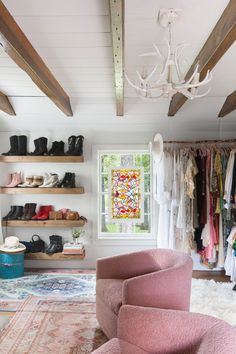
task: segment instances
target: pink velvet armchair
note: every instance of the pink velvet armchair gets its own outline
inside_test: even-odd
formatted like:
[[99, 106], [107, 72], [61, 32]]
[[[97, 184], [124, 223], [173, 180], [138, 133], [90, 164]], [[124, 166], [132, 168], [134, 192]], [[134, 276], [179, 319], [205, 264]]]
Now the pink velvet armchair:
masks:
[[152, 249], [123, 255], [100, 259], [97, 260], [96, 309], [97, 318], [101, 328], [108, 338], [112, 338], [117, 336], [117, 318], [121, 307], [126, 304], [131, 305], [181, 310], [189, 310], [192, 272], [192, 258], [186, 254], [172, 250], [160, 249]]
[[126, 305], [120, 309], [118, 319], [118, 338], [114, 338], [93, 352], [93, 354], [145, 354], [149, 353], [156, 354], [236, 354], [236, 328], [230, 325], [225, 322], [209, 316], [183, 311], [138, 307]]

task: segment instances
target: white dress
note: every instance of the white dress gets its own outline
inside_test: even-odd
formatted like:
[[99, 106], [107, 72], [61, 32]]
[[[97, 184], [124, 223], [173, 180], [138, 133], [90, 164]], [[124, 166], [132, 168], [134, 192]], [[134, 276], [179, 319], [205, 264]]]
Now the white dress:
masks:
[[225, 263], [225, 267], [226, 275], [230, 276], [230, 280], [236, 282], [236, 256], [234, 255], [234, 251], [232, 247], [235, 239], [236, 239], [236, 227], [233, 227], [227, 239], [228, 245], [226, 258]]

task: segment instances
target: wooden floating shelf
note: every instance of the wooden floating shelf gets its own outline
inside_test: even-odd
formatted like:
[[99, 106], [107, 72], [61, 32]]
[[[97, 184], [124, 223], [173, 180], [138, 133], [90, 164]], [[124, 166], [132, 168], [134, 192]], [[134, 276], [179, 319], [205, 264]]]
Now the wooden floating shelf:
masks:
[[7, 221], [2, 221], [2, 225], [4, 226], [11, 227], [15, 227], [32, 228], [36, 227], [37, 228], [50, 227], [61, 228], [82, 227], [84, 226], [85, 222], [84, 220], [46, 220], [42, 221], [36, 220], [11, 220]]
[[71, 188], [38, 188], [40, 187], [34, 188], [29, 188], [31, 187], [25, 188], [21, 187], [23, 188], [18, 187], [14, 188], [0, 187], [0, 194], [84, 194], [84, 189], [83, 187]]
[[31, 253], [25, 254], [25, 260], [81, 260], [85, 258], [85, 251], [83, 254], [79, 255], [65, 255], [62, 253], [55, 253], [51, 255], [47, 255], [46, 253], [39, 252], [41, 253]]
[[80, 163], [84, 162], [84, 156], [0, 156], [0, 162], [6, 162], [25, 163], [52, 163]]

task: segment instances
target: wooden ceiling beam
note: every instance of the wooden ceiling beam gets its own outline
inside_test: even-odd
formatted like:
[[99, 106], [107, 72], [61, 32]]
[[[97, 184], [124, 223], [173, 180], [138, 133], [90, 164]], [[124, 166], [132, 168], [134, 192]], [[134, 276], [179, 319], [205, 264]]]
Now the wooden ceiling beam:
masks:
[[116, 112], [117, 116], [124, 116], [124, 0], [110, 0], [110, 12], [111, 26], [112, 36], [113, 52], [114, 74], [115, 85], [116, 101]]
[[73, 116], [73, 114], [70, 103], [70, 99], [39, 55], [9, 12], [2, 2], [0, 0], [0, 41], [5, 51], [17, 65], [27, 73], [35, 84], [53, 101], [62, 112], [68, 116]]
[[227, 97], [218, 115], [218, 117], [223, 117], [230, 113], [236, 109], [236, 90], [229, 95]]
[[16, 116], [16, 114], [7, 96], [1, 92], [0, 93], [0, 110], [12, 116]]
[[[185, 80], [188, 80], [192, 74], [198, 62], [199, 63], [200, 75], [200, 79], [204, 78], [208, 70], [212, 70], [217, 63], [219, 61], [236, 39], [236, 0], [230, 0], [224, 11], [210, 35], [191, 66], [185, 77]], [[176, 93], [173, 97], [170, 104], [168, 115], [173, 117], [188, 99], [180, 93]]]

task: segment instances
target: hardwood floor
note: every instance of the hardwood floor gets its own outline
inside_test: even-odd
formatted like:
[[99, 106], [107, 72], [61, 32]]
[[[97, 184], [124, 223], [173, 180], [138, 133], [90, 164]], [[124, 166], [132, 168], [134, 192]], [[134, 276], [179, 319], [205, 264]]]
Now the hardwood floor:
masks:
[[[194, 270], [193, 273], [193, 278], [210, 280], [212, 279], [219, 282], [228, 282], [230, 281], [228, 276], [226, 276], [224, 271], [222, 269], [222, 271]], [[78, 273], [86, 273], [87, 270], [90, 274], [93, 273], [95, 274], [95, 270], [69, 269], [53, 269], [37, 268], [39, 269], [32, 268], [28, 268], [24, 271], [28, 272], [39, 273], [51, 273], [49, 272], [58, 273], [70, 273], [74, 274]]]
[[209, 271], [193, 270], [193, 278], [199, 279], [203, 279], [210, 280], [212, 279], [217, 282], [229, 282], [230, 280], [231, 279], [227, 276], [226, 276], [224, 271]]

